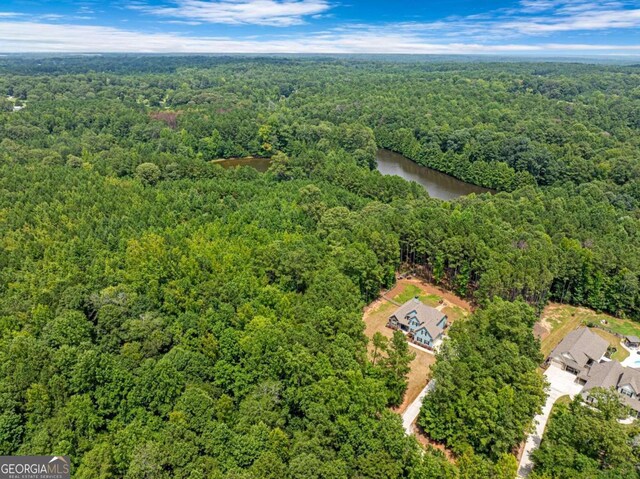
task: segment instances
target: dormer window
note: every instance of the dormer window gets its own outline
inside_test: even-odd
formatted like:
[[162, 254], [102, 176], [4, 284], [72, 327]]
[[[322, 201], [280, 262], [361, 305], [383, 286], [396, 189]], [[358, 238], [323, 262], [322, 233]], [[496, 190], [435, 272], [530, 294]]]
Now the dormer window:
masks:
[[624, 387], [619, 390], [620, 393], [632, 398], [633, 398], [634, 394], [633, 391], [625, 387]]

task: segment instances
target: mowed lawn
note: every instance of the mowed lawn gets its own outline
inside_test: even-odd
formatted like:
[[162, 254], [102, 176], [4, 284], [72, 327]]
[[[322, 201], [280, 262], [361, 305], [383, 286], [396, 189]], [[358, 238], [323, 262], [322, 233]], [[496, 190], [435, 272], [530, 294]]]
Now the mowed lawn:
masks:
[[[442, 292], [440, 295], [438, 290], [432, 286], [415, 280], [402, 279], [385, 296], [400, 304], [416, 296], [429, 306], [436, 307], [443, 301], [445, 305], [443, 312], [448, 316], [450, 323], [467, 317], [470, 313], [470, 308], [462, 298], [453, 297], [450, 293]], [[416, 355], [410, 365], [411, 370], [408, 376], [408, 388], [402, 405], [397, 409], [401, 414], [415, 399], [428, 382], [431, 365], [435, 363], [435, 356], [411, 346], [410, 351]], [[370, 340], [377, 331], [390, 339], [394, 331], [386, 327], [388, 317], [399, 307], [382, 297], [365, 308], [363, 319], [365, 323], [365, 333]], [[370, 342], [368, 350], [372, 351], [372, 346]]]
[[[451, 293], [445, 293], [433, 292], [434, 286], [419, 283], [409, 280], [400, 280], [397, 287], [401, 290], [396, 295], [395, 288], [386, 296], [392, 298], [396, 303], [402, 304], [412, 298], [417, 297], [425, 304], [435, 308], [444, 303], [443, 311], [447, 316], [450, 324], [459, 319], [466, 318], [470, 313], [470, 306], [463, 299], [456, 297]], [[457, 300], [455, 305], [451, 300]]]
[[629, 356], [629, 352], [621, 345], [621, 339], [614, 335], [606, 331], [601, 330], [593, 327], [592, 331], [600, 336], [604, 339], [608, 341], [610, 345], [615, 347], [617, 351], [612, 355], [611, 354], [611, 359], [621, 362]]
[[[561, 340], [571, 331], [581, 326], [591, 324], [597, 324], [616, 333], [624, 335], [635, 335], [640, 337], [640, 324], [626, 319], [620, 319], [585, 308], [559, 304], [551, 303], [543, 311], [538, 327], [544, 331], [541, 338], [541, 347], [542, 353], [546, 357]], [[612, 358], [620, 361], [627, 357], [628, 353], [620, 344], [620, 339], [614, 335], [596, 328], [591, 329], [609, 342], [618, 350]]]
[[419, 287], [419, 285], [412, 283], [406, 283], [403, 290], [391, 298], [395, 301], [401, 304], [412, 298], [417, 297], [425, 304], [432, 307], [437, 307], [442, 299], [442, 297], [432, 293], [428, 293]]

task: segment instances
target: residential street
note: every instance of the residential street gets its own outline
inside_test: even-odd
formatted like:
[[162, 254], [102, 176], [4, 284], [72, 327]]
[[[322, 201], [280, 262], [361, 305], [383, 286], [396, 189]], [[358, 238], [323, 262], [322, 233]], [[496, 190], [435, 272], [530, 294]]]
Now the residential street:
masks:
[[550, 384], [547, 400], [543, 408], [542, 413], [534, 418], [536, 425], [535, 432], [528, 437], [526, 443], [520, 462], [518, 470], [518, 478], [526, 478], [529, 474], [533, 466], [530, 456], [531, 452], [539, 446], [550, 414], [554, 403], [560, 396], [569, 395], [572, 399], [581, 391], [583, 386], [575, 382], [576, 376], [561, 369], [551, 364], [544, 374], [547, 380]]

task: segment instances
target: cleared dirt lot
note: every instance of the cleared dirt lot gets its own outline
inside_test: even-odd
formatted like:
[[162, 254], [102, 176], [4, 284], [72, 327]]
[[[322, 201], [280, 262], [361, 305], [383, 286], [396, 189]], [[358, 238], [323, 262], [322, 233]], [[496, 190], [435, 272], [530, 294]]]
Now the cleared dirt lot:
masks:
[[[425, 304], [435, 307], [444, 302], [444, 310], [451, 322], [465, 318], [470, 314], [471, 308], [469, 303], [449, 292], [444, 291], [434, 286], [415, 279], [401, 279], [392, 289], [385, 293], [383, 297], [368, 305], [364, 310], [365, 333], [370, 340], [377, 331], [390, 339], [394, 331], [386, 327], [387, 319], [397, 307], [391, 300], [397, 303], [402, 303], [415, 296], [419, 297]], [[419, 349], [411, 347], [416, 356], [410, 365], [411, 369], [408, 378], [408, 388], [402, 405], [396, 411], [402, 413], [406, 408], [418, 395], [428, 382], [431, 364], [435, 363], [435, 356]]]

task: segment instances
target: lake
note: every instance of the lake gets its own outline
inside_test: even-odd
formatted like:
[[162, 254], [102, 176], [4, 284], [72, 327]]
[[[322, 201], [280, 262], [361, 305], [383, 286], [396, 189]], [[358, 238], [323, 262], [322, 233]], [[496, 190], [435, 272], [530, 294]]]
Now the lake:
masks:
[[[422, 166], [397, 153], [384, 149], [379, 149], [376, 155], [378, 171], [385, 175], [397, 175], [409, 181], [414, 181], [423, 186], [432, 197], [444, 200], [451, 200], [472, 193], [481, 194], [492, 190], [464, 182], [453, 177], [430, 168]], [[227, 168], [243, 166], [250, 166], [261, 172], [265, 172], [270, 166], [270, 158], [248, 157], [246, 158], [234, 158], [217, 160], [213, 162]]]
[[377, 167], [378, 171], [385, 175], [397, 175], [409, 181], [414, 181], [424, 187], [431, 197], [446, 200], [451, 200], [472, 193], [478, 194], [489, 192], [492, 190], [461, 181], [451, 176], [418, 164], [412, 161], [400, 154], [384, 149], [379, 149], [376, 155]]

